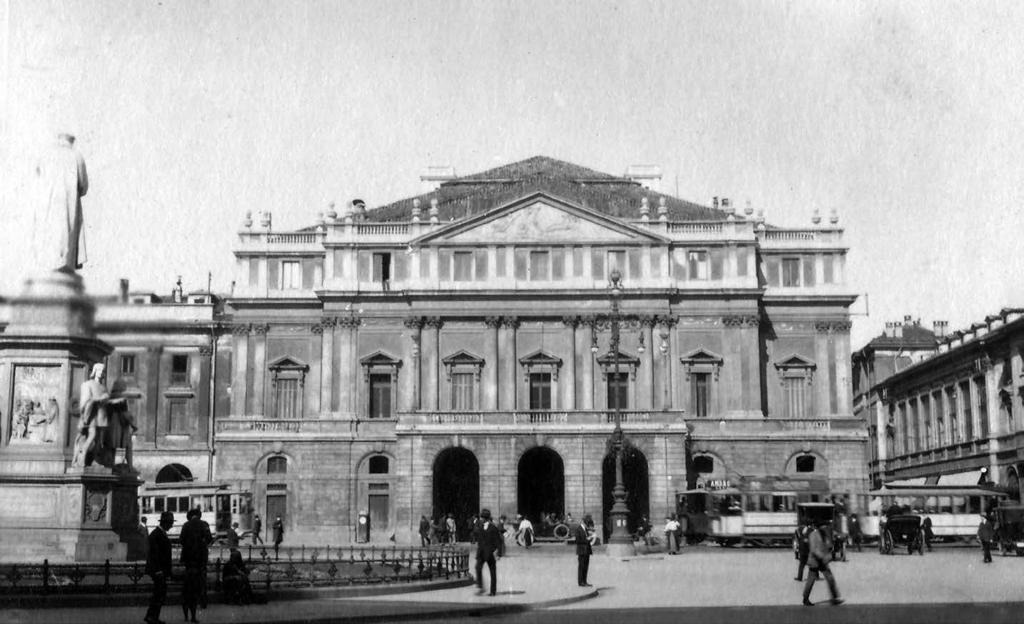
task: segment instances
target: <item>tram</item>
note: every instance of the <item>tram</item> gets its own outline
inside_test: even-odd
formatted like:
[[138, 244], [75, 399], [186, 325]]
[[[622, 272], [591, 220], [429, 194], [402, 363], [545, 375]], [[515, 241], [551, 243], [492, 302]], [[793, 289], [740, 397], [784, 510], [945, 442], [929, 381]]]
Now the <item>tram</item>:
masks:
[[862, 510], [860, 525], [865, 539], [878, 539], [882, 533], [880, 527], [888, 516], [911, 514], [930, 517], [935, 542], [970, 542], [975, 540], [981, 515], [990, 513], [1008, 500], [1008, 494], [998, 489], [982, 486], [966, 486], [920, 485], [907, 486], [888, 485], [864, 495], [858, 508]]
[[162, 512], [169, 511], [174, 514], [174, 525], [168, 533], [172, 541], [177, 541], [181, 528], [186, 521], [186, 514], [190, 509], [201, 508], [203, 520], [208, 523], [215, 538], [223, 538], [233, 523], [237, 522], [239, 536], [251, 530], [253, 512], [251, 492], [241, 491], [226, 483], [175, 482], [143, 486], [140, 490], [139, 510], [141, 516], [147, 517], [147, 527], [155, 527]]
[[697, 543], [710, 539], [723, 546], [731, 546], [747, 544], [757, 546], [790, 545], [797, 526], [797, 503], [829, 502], [828, 482], [823, 479], [804, 479], [781, 476], [744, 478], [739, 485], [713, 489], [718, 482], [711, 481], [712, 488], [698, 488], [677, 493], [676, 515], [686, 527], [684, 532], [689, 543]]

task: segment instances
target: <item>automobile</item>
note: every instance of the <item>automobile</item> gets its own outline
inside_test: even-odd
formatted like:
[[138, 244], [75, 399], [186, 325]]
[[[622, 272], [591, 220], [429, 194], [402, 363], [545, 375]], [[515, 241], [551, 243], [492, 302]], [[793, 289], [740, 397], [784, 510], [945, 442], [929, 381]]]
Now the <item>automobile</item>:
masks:
[[[833, 561], [846, 561], [846, 552], [847, 536], [841, 531], [835, 505], [831, 503], [819, 502], [797, 503], [797, 528], [810, 524], [816, 527], [826, 522], [831, 527], [833, 546]], [[798, 540], [794, 534], [793, 542], [794, 554], [798, 556]]]
[[924, 555], [924, 533], [922, 516], [915, 514], [899, 514], [887, 517], [884, 524], [880, 529], [879, 549], [882, 554], [893, 554], [896, 547], [901, 546], [906, 546], [909, 554], [913, 554], [916, 549], [919, 555]]
[[1013, 553], [1019, 556], [1024, 554], [1024, 505], [1003, 505], [996, 508], [996, 538], [1000, 552], [1005, 556]]

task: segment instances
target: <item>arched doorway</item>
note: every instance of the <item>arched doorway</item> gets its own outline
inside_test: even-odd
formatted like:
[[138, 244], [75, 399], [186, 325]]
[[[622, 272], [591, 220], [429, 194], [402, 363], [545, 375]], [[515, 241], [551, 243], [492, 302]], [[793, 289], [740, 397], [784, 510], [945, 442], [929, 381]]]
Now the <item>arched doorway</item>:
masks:
[[[626, 502], [629, 512], [627, 525], [629, 533], [635, 533], [640, 516], [647, 516], [652, 525], [657, 524], [660, 519], [650, 519], [649, 512], [648, 464], [645, 455], [637, 448], [630, 446], [623, 449], [623, 481], [626, 491]], [[602, 515], [605, 541], [609, 537], [611, 528], [609, 514], [613, 504], [613, 491], [615, 484], [615, 455], [612, 451], [605, 456], [602, 469], [603, 499]]]
[[166, 483], [189, 482], [193, 481], [193, 477], [191, 471], [185, 466], [177, 463], [164, 466], [157, 474], [155, 480], [156, 484]]
[[479, 512], [480, 505], [479, 484], [479, 463], [472, 451], [459, 447], [452, 447], [444, 450], [435, 459], [433, 473], [433, 519], [442, 519], [446, 514], [453, 513], [457, 529], [457, 540], [468, 541], [470, 534], [469, 520]]
[[545, 447], [535, 447], [525, 452], [520, 459], [518, 465], [518, 513], [528, 518], [539, 528], [541, 519], [544, 514], [552, 513], [561, 518], [564, 514], [564, 465], [561, 456], [552, 449]]

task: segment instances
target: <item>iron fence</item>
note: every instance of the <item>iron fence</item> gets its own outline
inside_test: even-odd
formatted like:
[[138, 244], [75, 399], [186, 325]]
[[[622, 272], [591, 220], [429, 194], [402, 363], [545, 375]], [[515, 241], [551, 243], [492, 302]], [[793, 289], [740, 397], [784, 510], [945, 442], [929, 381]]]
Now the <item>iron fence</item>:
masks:
[[[459, 579], [469, 576], [469, 551], [447, 545], [436, 547], [383, 547], [369, 546], [281, 548], [278, 556], [271, 547], [241, 547], [254, 591], [271, 592], [274, 588], [361, 585]], [[9, 564], [0, 566], [0, 595], [105, 594], [149, 592], [152, 583], [145, 573], [145, 562], [55, 563], [44, 560], [39, 564]], [[221, 572], [230, 551], [216, 546], [211, 549], [210, 565], [207, 570], [209, 586], [220, 592]], [[172, 572], [171, 585], [184, 577], [184, 568], [176, 563]]]

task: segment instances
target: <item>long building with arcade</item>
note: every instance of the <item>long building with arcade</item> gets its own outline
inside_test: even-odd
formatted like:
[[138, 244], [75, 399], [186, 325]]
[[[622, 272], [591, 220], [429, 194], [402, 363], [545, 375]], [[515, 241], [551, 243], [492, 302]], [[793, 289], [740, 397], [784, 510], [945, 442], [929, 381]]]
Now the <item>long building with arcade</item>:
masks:
[[[361, 200], [324, 211], [308, 228], [285, 232], [274, 230], [270, 213], [245, 217], [234, 254], [238, 277], [231, 296], [179, 292], [171, 301], [127, 291], [97, 311], [99, 335], [116, 348], [108, 360], [111, 383], [128, 396], [139, 423], [134, 461], [148, 483], [180, 481], [222, 482], [252, 494], [253, 510], [267, 518], [282, 516], [289, 541], [344, 543], [353, 539], [359, 515], [367, 515], [374, 540], [412, 541], [421, 516], [455, 515], [461, 527], [480, 506], [508, 516], [608, 514], [615, 473], [608, 440], [618, 417], [628, 441], [623, 473], [632, 517], [661, 518], [675, 510], [677, 494], [692, 488], [747, 487], [770, 482], [772, 489], [840, 494], [866, 490], [866, 427], [851, 415], [849, 307], [855, 299], [846, 285], [844, 236], [836, 217], [809, 219], [808, 227], [782, 228], [724, 199], [706, 207], [656, 191], [657, 172], [640, 167], [618, 177], [542, 156], [466, 176], [432, 170], [424, 194], [369, 209]], [[620, 313], [612, 315], [611, 272], [621, 275]], [[612, 325], [619, 326], [619, 349], [610, 349]]]

